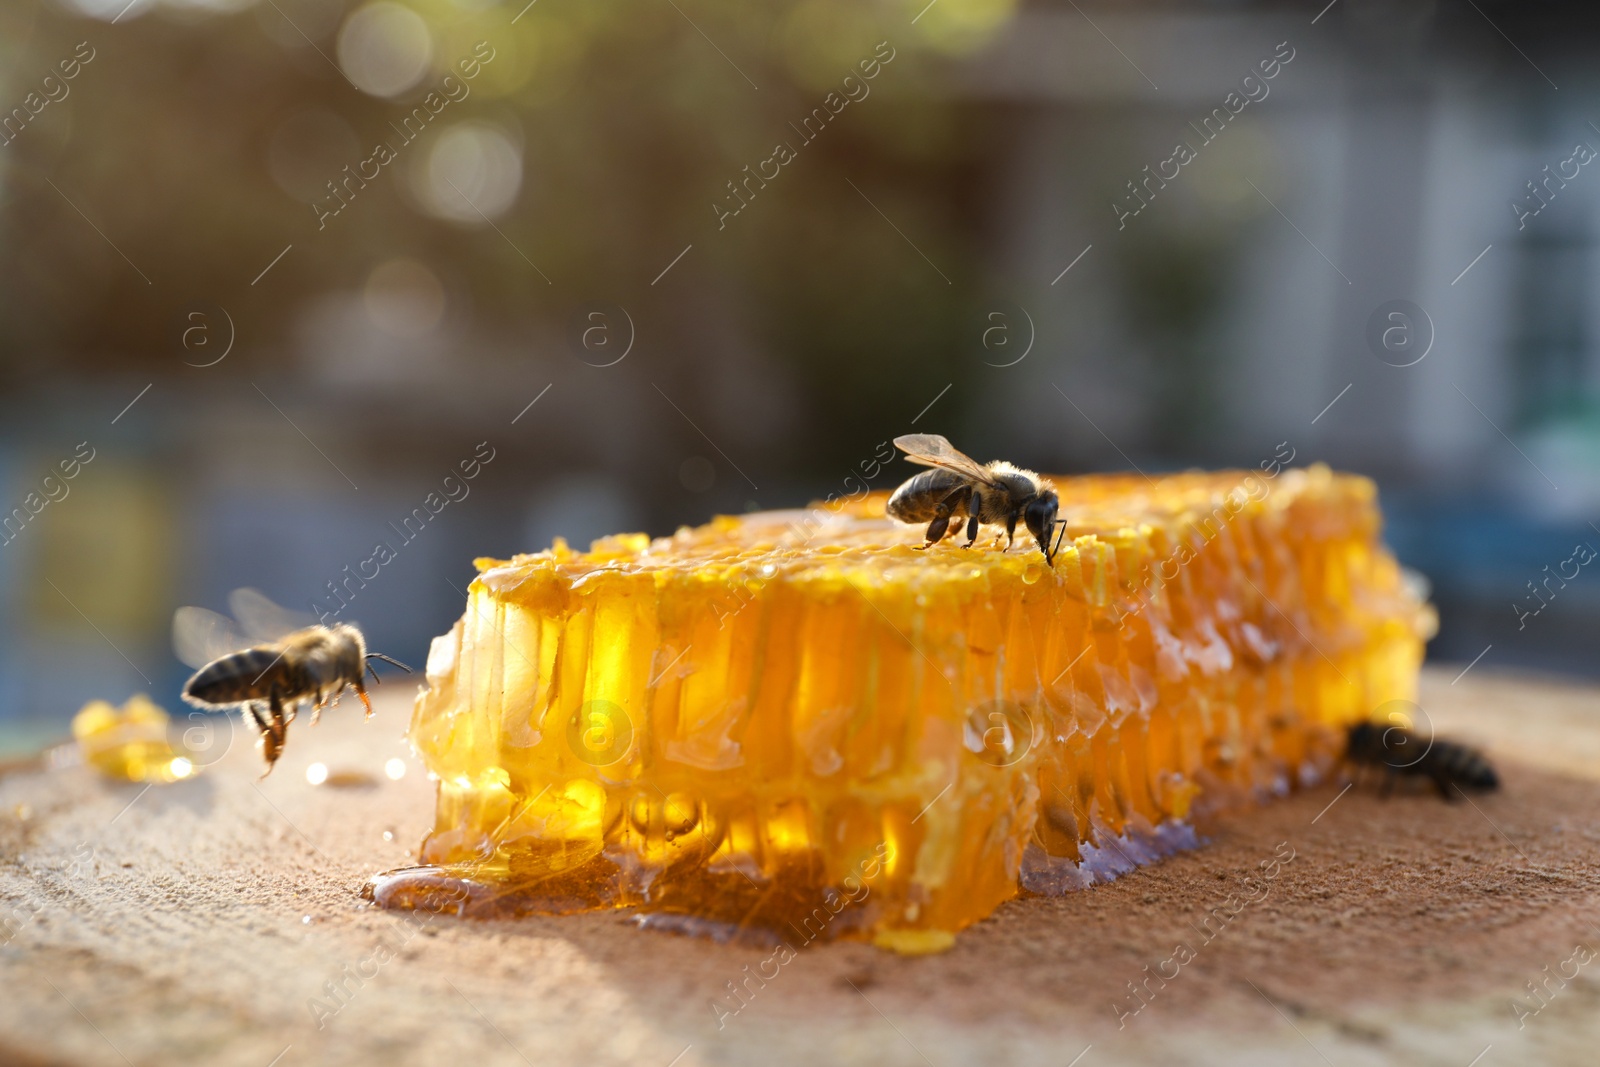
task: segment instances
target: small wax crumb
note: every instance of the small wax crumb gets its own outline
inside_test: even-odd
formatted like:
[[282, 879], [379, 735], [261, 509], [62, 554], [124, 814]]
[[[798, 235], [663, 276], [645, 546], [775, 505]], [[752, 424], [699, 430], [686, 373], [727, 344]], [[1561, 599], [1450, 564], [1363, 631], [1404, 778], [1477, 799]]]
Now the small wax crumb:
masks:
[[304, 915], [302, 918], [302, 924], [306, 925], [310, 925], [313, 921], [311, 915]]
[[390, 758], [385, 765], [385, 773], [390, 780], [398, 780], [403, 778], [406, 773], [407, 768], [405, 762], [399, 758]]
[[103, 700], [91, 701], [80, 710], [72, 721], [72, 731], [84, 761], [106, 776], [132, 782], [174, 782], [194, 774], [194, 764], [174, 750], [168, 739], [169, 715], [143, 694], [129, 698], [120, 709]]
[[329, 774], [327, 766], [319, 761], [308, 766], [305, 773], [307, 781], [313, 785], [320, 785], [326, 782]]
[[384, 840], [392, 842], [395, 838], [394, 832], [391, 830], [384, 830], [382, 836]]

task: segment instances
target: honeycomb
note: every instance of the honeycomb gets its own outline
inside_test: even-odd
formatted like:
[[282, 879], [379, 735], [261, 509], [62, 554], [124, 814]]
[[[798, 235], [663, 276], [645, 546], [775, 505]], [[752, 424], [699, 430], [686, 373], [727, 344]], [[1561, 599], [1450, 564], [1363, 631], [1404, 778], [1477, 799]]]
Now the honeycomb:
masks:
[[1035, 545], [984, 529], [971, 549], [955, 537], [922, 551], [922, 531], [885, 519], [883, 493], [802, 509], [727, 517], [656, 540], [630, 534], [479, 565], [462, 620], [433, 642], [409, 737], [438, 782], [436, 824], [419, 849], [421, 866], [377, 877], [367, 891], [378, 903], [492, 916], [633, 907], [642, 924], [721, 937], [862, 938], [903, 953], [936, 951], [1019, 892], [1055, 894], [1094, 884], [1196, 842], [1195, 821], [1319, 780], [1337, 759], [1340, 729], [1388, 700], [1414, 699], [1417, 671], [1435, 620], [1383, 546], [1374, 484], [1318, 466], [1270, 475], [1236, 472], [1058, 478], [1064, 528], [1053, 568]]

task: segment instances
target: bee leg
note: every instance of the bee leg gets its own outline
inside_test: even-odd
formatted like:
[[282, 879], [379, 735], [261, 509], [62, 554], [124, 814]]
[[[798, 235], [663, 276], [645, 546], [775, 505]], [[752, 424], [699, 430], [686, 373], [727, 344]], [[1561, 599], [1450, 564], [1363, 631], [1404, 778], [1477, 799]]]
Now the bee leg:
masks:
[[950, 523], [955, 511], [966, 491], [964, 488], [959, 488], [935, 505], [936, 516], [927, 529], [924, 549], [932, 546], [945, 538], [950, 530]]
[[1456, 799], [1449, 790], [1445, 775], [1437, 774], [1432, 776], [1433, 783], [1439, 792], [1441, 799], [1448, 803], [1454, 803]]
[[365, 709], [365, 716], [364, 721], [369, 721], [373, 713], [373, 711], [363, 680], [359, 678], [353, 683], [353, 687], [356, 691]]
[[1018, 520], [1018, 515], [1014, 513], [1008, 518], [1006, 525], [1006, 545], [1003, 551], [1008, 550], [1013, 545], [1014, 541], [1015, 528]]
[[977, 490], [973, 490], [969, 507], [969, 520], [967, 526], [967, 541], [965, 547], [970, 547], [974, 544], [978, 532], [981, 510], [981, 496]]
[[256, 702], [247, 702], [242, 707], [242, 716], [247, 723], [255, 728], [259, 736], [265, 733], [268, 728], [265, 712]]
[[261, 777], [265, 778], [270, 773], [281, 755], [285, 742], [288, 723], [279, 697], [274, 693], [269, 699], [269, 706], [266, 712], [257, 711], [257, 718], [263, 727], [263, 731], [258, 743], [267, 766]]

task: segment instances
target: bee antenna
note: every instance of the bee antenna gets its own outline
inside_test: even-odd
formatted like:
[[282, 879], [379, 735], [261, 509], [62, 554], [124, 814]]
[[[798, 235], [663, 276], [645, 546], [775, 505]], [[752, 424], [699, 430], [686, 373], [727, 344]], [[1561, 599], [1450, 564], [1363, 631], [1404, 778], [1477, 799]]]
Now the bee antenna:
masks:
[[[378, 658], [409, 673], [413, 673], [412, 668], [382, 653], [370, 652], [365, 655], [366, 659]], [[370, 670], [370, 664], [368, 666]]]

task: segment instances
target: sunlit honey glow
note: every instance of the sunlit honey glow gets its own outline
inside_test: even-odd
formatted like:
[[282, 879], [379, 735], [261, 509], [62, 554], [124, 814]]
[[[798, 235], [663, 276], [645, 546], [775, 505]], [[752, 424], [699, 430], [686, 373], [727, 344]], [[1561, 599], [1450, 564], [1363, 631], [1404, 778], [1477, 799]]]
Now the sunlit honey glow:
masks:
[[439, 783], [435, 828], [420, 848], [426, 874], [374, 885], [380, 903], [422, 906], [437, 887], [492, 884], [494, 908], [531, 911], [633, 906], [653, 920], [777, 929], [786, 936], [863, 936], [901, 952], [937, 951], [1022, 888], [1051, 894], [1086, 885], [1195, 842], [1188, 819], [1274, 795], [1325, 774], [1339, 750], [1338, 729], [1391, 699], [1410, 699], [1432, 617], [1381, 544], [1374, 485], [1316, 466], [1271, 477], [1237, 472], [1058, 479], [1066, 534], [1052, 569], [1029, 539], [1002, 553], [990, 528], [970, 550], [953, 539], [921, 552], [921, 532], [885, 520], [881, 493], [844, 506], [729, 517], [655, 541], [633, 534], [480, 565], [462, 621], [433, 644], [409, 737]]
[[85, 705], [72, 720], [72, 732], [85, 762], [108, 777], [135, 782], [169, 783], [191, 776], [196, 768], [188, 758], [179, 755], [169, 740], [169, 715], [146, 696], [141, 694], [129, 698], [120, 709], [105, 701], [97, 700]]

